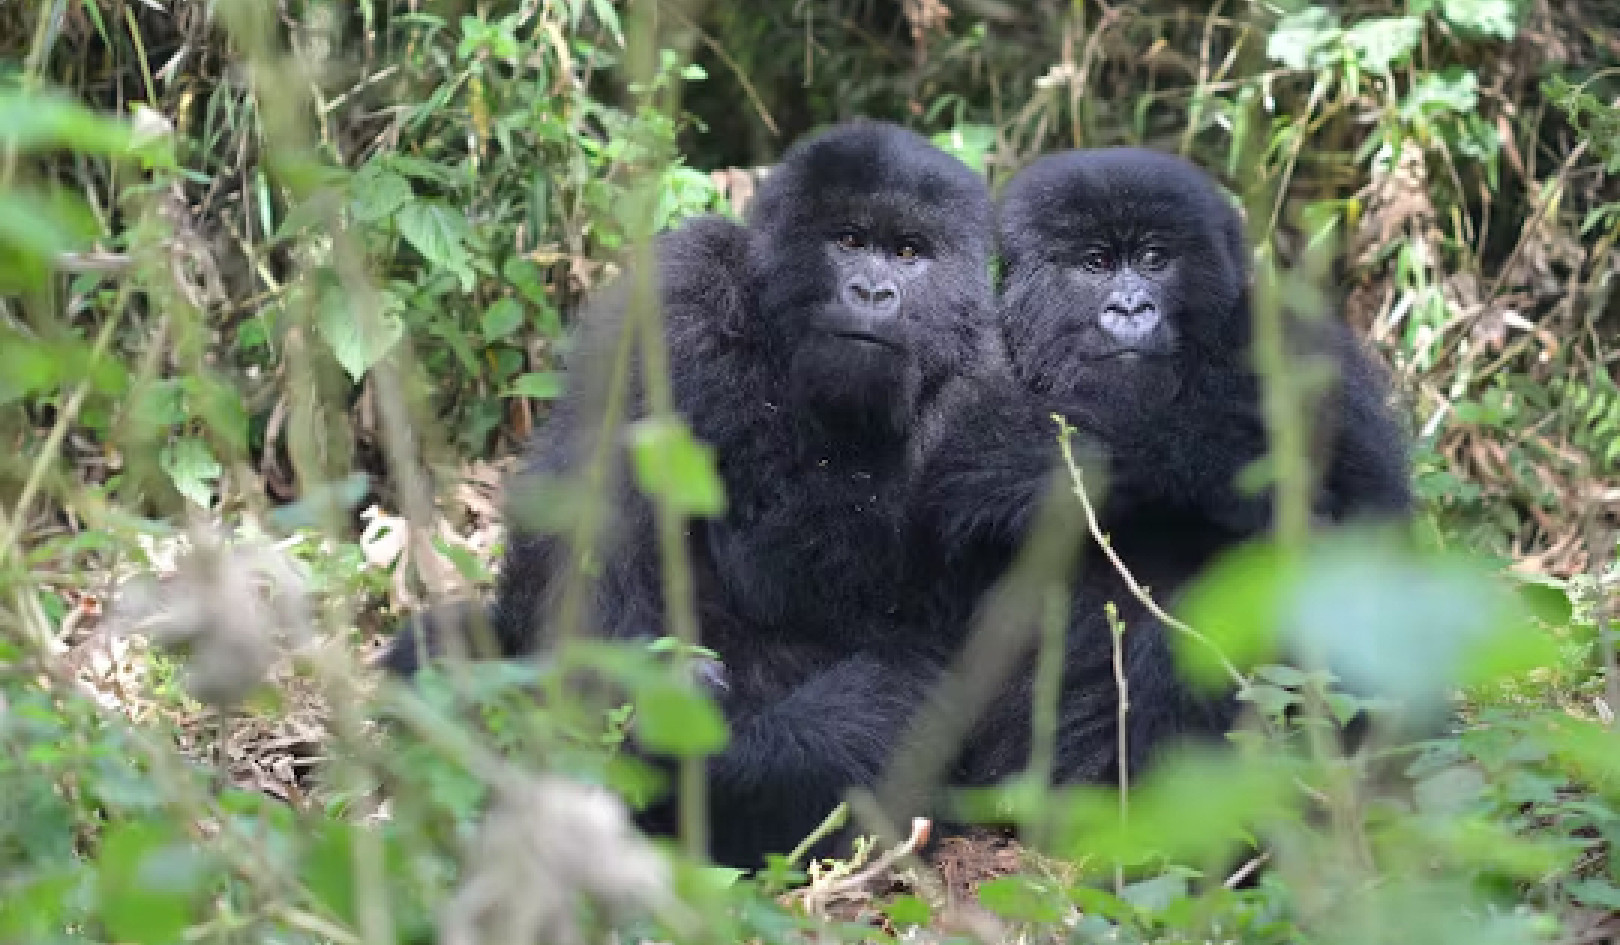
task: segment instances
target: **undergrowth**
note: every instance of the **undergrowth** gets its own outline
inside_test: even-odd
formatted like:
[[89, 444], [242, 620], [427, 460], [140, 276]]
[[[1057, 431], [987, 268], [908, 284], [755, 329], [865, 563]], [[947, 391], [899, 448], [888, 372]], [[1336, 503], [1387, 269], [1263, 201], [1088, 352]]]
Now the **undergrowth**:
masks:
[[[610, 930], [656, 940], [773, 942], [898, 937], [1168, 942], [1587, 942], [1620, 932], [1620, 753], [1612, 728], [1620, 694], [1605, 629], [1612, 595], [1620, 403], [1612, 368], [1620, 172], [1620, 18], [1601, 1], [1395, 0], [1296, 5], [1055, 2], [614, 3], [604, 0], [480, 4], [42, 0], [0, 11], [0, 541], [0, 941], [327, 942], [598, 940]], [[1318, 282], [1396, 369], [1419, 448], [1420, 536], [1286, 534], [1224, 560], [1178, 608], [1190, 671], [1241, 679], [1250, 718], [1227, 753], [1181, 757], [1125, 785], [1056, 788], [1030, 776], [967, 804], [1026, 827], [1020, 862], [972, 884], [973, 908], [908, 846], [865, 845], [855, 863], [794, 862], [745, 878], [635, 836], [610, 794], [645, 800], [659, 779], [617, 751], [627, 732], [694, 763], [726, 737], [716, 708], [674, 671], [684, 653], [577, 641], [544, 661], [445, 668], [410, 689], [379, 682], [365, 656], [408, 609], [487, 588], [500, 547], [500, 461], [530, 436], [566, 383], [567, 332], [579, 304], [657, 230], [700, 211], [741, 212], [759, 166], [812, 125], [861, 113], [911, 123], [998, 181], [1044, 150], [1132, 142], [1181, 151], [1222, 176], [1245, 206], [1265, 283], [1305, 310]], [[674, 464], [660, 495], [708, 494], [714, 486], [702, 462]], [[1281, 647], [1327, 654], [1355, 678], [1273, 665]], [[1374, 722], [1356, 752], [1341, 751], [1343, 724], [1364, 711]], [[578, 692], [580, 671], [611, 684]]]

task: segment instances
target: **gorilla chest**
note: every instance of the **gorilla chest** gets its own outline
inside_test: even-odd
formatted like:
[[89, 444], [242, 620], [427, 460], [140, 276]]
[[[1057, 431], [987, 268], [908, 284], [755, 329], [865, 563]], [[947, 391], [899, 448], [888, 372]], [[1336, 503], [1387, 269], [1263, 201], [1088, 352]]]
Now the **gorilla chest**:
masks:
[[716, 570], [729, 595], [746, 616], [782, 628], [841, 621], [856, 612], [868, 618], [898, 611], [904, 558], [901, 522], [902, 502], [899, 473], [872, 464], [843, 462], [831, 457], [817, 457], [782, 474], [748, 494], [736, 496], [726, 519], [710, 527], [709, 543]]

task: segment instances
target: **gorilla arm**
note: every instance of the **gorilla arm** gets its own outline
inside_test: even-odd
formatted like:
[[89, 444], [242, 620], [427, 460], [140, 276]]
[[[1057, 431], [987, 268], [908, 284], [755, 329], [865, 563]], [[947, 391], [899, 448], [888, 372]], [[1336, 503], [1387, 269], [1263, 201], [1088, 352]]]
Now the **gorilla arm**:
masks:
[[[599, 496], [581, 496], [565, 486], [583, 485], [605, 427], [604, 420], [628, 312], [630, 281], [621, 279], [587, 305], [578, 333], [578, 345], [569, 376], [573, 389], [557, 404], [530, 446], [507, 503], [509, 539], [496, 599], [487, 616], [497, 653], [479, 653], [479, 647], [467, 647], [471, 655], [519, 656], [538, 649], [567, 578], [571, 531], [565, 511], [577, 514], [579, 501], [601, 501], [604, 515], [596, 557], [601, 563], [586, 620], [607, 637], [652, 639], [663, 632], [661, 584], [652, 506], [627, 477], [622, 455], [609, 455]], [[746, 237], [742, 229], [724, 218], [700, 218], [661, 238], [658, 246], [666, 331], [677, 353], [690, 335], [725, 334], [742, 316], [742, 276]], [[396, 637], [381, 664], [405, 677], [419, 669], [419, 655], [443, 655], [448, 637], [485, 617], [469, 608], [441, 612], [438, 608], [407, 625]], [[628, 403], [641, 404], [638, 373], [631, 369]], [[626, 355], [633, 369], [635, 349], [633, 344]], [[623, 417], [610, 435], [620, 438]]]
[[1341, 323], [1335, 343], [1338, 350], [1340, 400], [1330, 462], [1325, 477], [1323, 506], [1333, 522], [1363, 516], [1382, 518], [1404, 518], [1412, 512], [1413, 504], [1407, 438], [1389, 403], [1390, 387], [1382, 369], [1369, 357], [1349, 328]]

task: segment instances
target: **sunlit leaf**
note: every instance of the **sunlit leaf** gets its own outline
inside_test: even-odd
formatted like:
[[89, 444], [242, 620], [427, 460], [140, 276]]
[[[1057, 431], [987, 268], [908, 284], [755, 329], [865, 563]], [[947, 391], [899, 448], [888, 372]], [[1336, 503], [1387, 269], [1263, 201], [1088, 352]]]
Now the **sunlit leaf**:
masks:
[[986, 156], [995, 149], [996, 130], [992, 125], [965, 123], [931, 136], [930, 140], [939, 148], [955, 156], [977, 172], [984, 173]]
[[927, 902], [916, 896], [910, 895], [899, 895], [890, 900], [883, 910], [893, 925], [898, 929], [903, 929], [909, 926], [926, 926], [932, 921], [932, 911]]
[[1501, 578], [1465, 558], [1421, 553], [1363, 535], [1345, 535], [1314, 551], [1305, 574], [1293, 589], [1284, 620], [1290, 644], [1314, 664], [1330, 668], [1352, 691], [1393, 698], [1424, 714], [1443, 712], [1453, 687], [1487, 682], [1548, 662], [1556, 655], [1545, 635], [1533, 631], [1525, 608]]
[[645, 420], [634, 425], [630, 432], [630, 445], [637, 484], [646, 495], [664, 498], [675, 510], [687, 515], [712, 516], [721, 514], [725, 508], [724, 490], [718, 473], [713, 449], [696, 441], [687, 426], [679, 420]]
[[566, 388], [566, 377], [559, 372], [547, 371], [526, 373], [517, 377], [503, 395], [509, 397], [521, 397], [542, 400], [552, 400], [562, 396]]
[[363, 222], [373, 222], [391, 217], [414, 198], [413, 192], [408, 180], [401, 175], [385, 168], [380, 163], [369, 163], [353, 176], [351, 187], [351, 208], [356, 220]]
[[1439, 73], [1425, 73], [1402, 102], [1400, 108], [1403, 119], [1411, 121], [1441, 113], [1468, 113], [1476, 107], [1478, 99], [1478, 80], [1474, 73], [1459, 67], [1451, 67]]
[[714, 754], [726, 745], [727, 731], [724, 719], [711, 699], [692, 686], [666, 679], [662, 682], [648, 685], [638, 693], [635, 726], [637, 740], [653, 751], [678, 757], [699, 757]]
[[1179, 862], [1203, 862], [1212, 856], [1224, 856], [1248, 837], [1254, 825], [1284, 814], [1298, 798], [1292, 771], [1276, 758], [1246, 758], [1233, 754], [1184, 753], [1169, 756], [1150, 770], [1145, 781], [1133, 786], [1128, 813], [1123, 819], [1116, 792], [1101, 787], [1079, 787], [1065, 790], [1053, 813], [1060, 827], [1054, 853], [1078, 860], [1096, 858], [1105, 863], [1134, 863], [1161, 856]]
[[1317, 68], [1332, 61], [1332, 50], [1342, 35], [1337, 18], [1323, 7], [1313, 5], [1281, 19], [1268, 38], [1266, 50], [1268, 57], [1292, 69], [1304, 70]]
[[1422, 20], [1416, 17], [1383, 17], [1364, 20], [1346, 30], [1343, 37], [1345, 44], [1354, 52], [1357, 64], [1367, 70], [1387, 74], [1391, 67], [1405, 61], [1416, 46], [1421, 36]]
[[1184, 593], [1176, 606], [1176, 614], [1207, 638], [1213, 647], [1183, 634], [1171, 634], [1178, 665], [1193, 681], [1207, 685], [1223, 685], [1230, 679], [1216, 651], [1242, 670], [1272, 658], [1276, 654], [1286, 592], [1298, 570], [1272, 545], [1250, 543], [1219, 557]]
[[334, 281], [323, 286], [317, 316], [317, 329], [346, 373], [357, 383], [404, 337], [404, 323], [394, 312], [400, 305], [391, 295], [379, 295], [379, 311], [367, 313], [357, 311], [349, 294]]
[[193, 437], [185, 437], [165, 446], [160, 453], [160, 466], [178, 491], [189, 500], [206, 509], [211, 505], [215, 486], [222, 472], [222, 467], [205, 442]]
[[412, 201], [402, 207], [395, 218], [401, 234], [427, 261], [455, 274], [464, 291], [471, 291], [476, 280], [468, 247], [471, 231], [465, 216], [461, 211], [438, 202]]
[[1446, 21], [1466, 32], [1507, 40], [1512, 40], [1517, 33], [1521, 4], [1515, 0], [1413, 0], [1411, 7], [1414, 13], [1423, 13], [1437, 8]]
[[0, 146], [26, 152], [55, 149], [71, 150], [83, 153], [113, 156], [129, 153], [134, 142], [134, 131], [128, 123], [99, 114], [70, 99], [52, 92], [30, 94], [13, 89], [0, 90]]
[[980, 885], [978, 891], [979, 904], [1002, 918], [1017, 921], [1055, 923], [1063, 913], [1063, 903], [1054, 890], [1029, 876], [1013, 875], [989, 880]]

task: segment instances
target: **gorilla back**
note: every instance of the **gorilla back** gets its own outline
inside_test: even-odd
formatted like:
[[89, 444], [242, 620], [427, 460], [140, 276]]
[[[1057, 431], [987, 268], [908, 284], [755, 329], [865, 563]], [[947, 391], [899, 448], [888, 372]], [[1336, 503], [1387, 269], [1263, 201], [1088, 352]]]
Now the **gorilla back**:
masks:
[[[940, 389], [979, 364], [988, 349], [990, 202], [980, 177], [924, 140], [895, 126], [860, 121], [797, 144], [765, 181], [745, 227], [717, 217], [692, 220], [658, 244], [660, 286], [675, 407], [715, 451], [728, 505], [721, 518], [691, 522], [687, 536], [703, 640], [723, 660], [722, 704], [733, 727], [732, 745], [711, 766], [715, 858], [751, 866], [768, 850], [787, 850], [809, 833], [849, 786], [874, 782], [898, 730], [931, 681], [942, 644], [908, 616], [908, 565], [901, 521], [923, 431], [930, 429]], [[592, 625], [611, 638], [642, 638], [666, 632], [651, 507], [621, 478], [613, 486], [613, 523], [592, 601]], [[492, 623], [505, 655], [536, 648], [567, 562], [568, 547], [553, 534], [518, 529], [510, 543]], [[581, 367], [584, 384], [537, 439], [523, 476], [540, 477], [574, 473], [590, 447], [593, 382], [622, 321], [623, 306], [609, 298], [591, 312]], [[649, 814], [649, 826], [667, 828], [667, 806]]]

